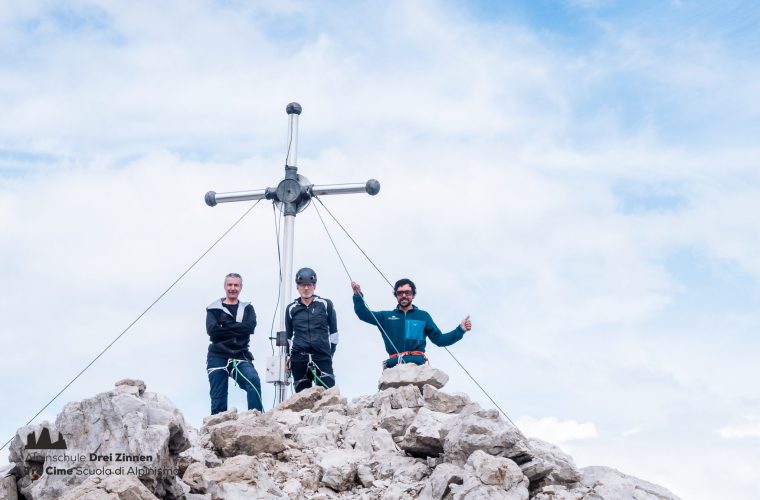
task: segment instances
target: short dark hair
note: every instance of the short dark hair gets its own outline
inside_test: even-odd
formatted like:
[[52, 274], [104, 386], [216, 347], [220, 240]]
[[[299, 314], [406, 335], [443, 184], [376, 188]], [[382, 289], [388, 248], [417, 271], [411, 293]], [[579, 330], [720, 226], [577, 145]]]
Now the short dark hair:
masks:
[[395, 283], [394, 288], [394, 295], [400, 287], [405, 285], [409, 285], [411, 287], [413, 295], [416, 295], [416, 286], [413, 281], [407, 278], [402, 278]]
[[224, 281], [225, 283], [225, 285], [228, 278], [235, 278], [240, 279], [240, 281], [242, 286], [242, 277], [240, 274], [236, 273], [230, 273], [226, 275]]

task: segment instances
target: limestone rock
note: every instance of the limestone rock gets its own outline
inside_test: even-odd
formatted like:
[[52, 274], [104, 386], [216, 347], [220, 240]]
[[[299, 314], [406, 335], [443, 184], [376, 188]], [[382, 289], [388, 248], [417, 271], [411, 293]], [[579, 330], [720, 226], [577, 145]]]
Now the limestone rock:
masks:
[[207, 485], [208, 491], [214, 497], [227, 499], [234, 498], [265, 498], [286, 497], [270, 477], [261, 462], [255, 457], [244, 455], [238, 455], [225, 461], [221, 466], [205, 470], [202, 475]]
[[325, 389], [320, 386], [316, 386], [304, 390], [295, 394], [285, 401], [276, 406], [274, 410], [284, 410], [299, 411], [313, 408], [316, 403], [320, 400]]
[[331, 406], [344, 405], [346, 404], [346, 398], [341, 397], [339, 387], [335, 386], [331, 388], [324, 391], [321, 395], [320, 399], [316, 401], [313, 407], [314, 410], [317, 410]]
[[389, 409], [383, 408], [380, 413], [378, 425], [382, 428], [386, 429], [393, 437], [403, 436], [407, 429], [414, 419], [416, 415], [415, 411], [411, 408]]
[[443, 387], [448, 381], [448, 375], [444, 372], [427, 364], [422, 365], [418, 365], [411, 363], [404, 363], [384, 370], [378, 384], [380, 390], [408, 385], [414, 385], [421, 389], [427, 384], [439, 389]]
[[503, 457], [492, 456], [480, 450], [476, 450], [468, 459], [466, 466], [471, 467], [476, 477], [485, 485], [501, 486], [508, 490], [517, 487], [521, 487], [525, 488], [527, 493], [528, 480], [523, 474], [518, 465], [512, 461]]
[[119, 392], [130, 393], [138, 396], [143, 395], [146, 389], [146, 385], [143, 380], [131, 379], [123, 379], [115, 382], [116, 391]]
[[417, 409], [425, 405], [420, 388], [410, 385], [385, 389], [377, 393], [374, 398], [374, 406], [382, 411], [384, 409], [397, 409], [406, 408]]
[[344, 491], [353, 485], [357, 478], [357, 474], [358, 464], [367, 458], [364, 453], [348, 450], [336, 449], [326, 453], [320, 458], [319, 465], [322, 471], [322, 477], [321, 482], [330, 488], [336, 491]]
[[[19, 429], [11, 444], [10, 459], [19, 468], [20, 486], [24, 494], [40, 500], [58, 498], [87, 479], [88, 475], [49, 475], [43, 472], [42, 461], [45, 456], [53, 454], [70, 457], [82, 454], [87, 460], [61, 460], [56, 462], [56, 467], [63, 469], [79, 467], [86, 470], [113, 469], [117, 467], [134, 468], [134, 475], [153, 493], [159, 496], [180, 496], [181, 490], [174, 475], [169, 473], [175, 469], [178, 454], [189, 447], [187, 426], [182, 415], [169, 399], [162, 395], [145, 391], [143, 381], [126, 379], [118, 382], [115, 389], [81, 401], [68, 403], [57, 417], [54, 425], [44, 422], [37, 426], [29, 426]], [[67, 450], [27, 450], [25, 446], [27, 435], [31, 432], [39, 433], [45, 427], [51, 436], [63, 436]], [[34, 483], [29, 479], [34, 473], [40, 476]]]
[[18, 500], [16, 478], [10, 475], [8, 476], [0, 477], [0, 500]]
[[592, 499], [599, 498], [606, 500], [619, 500], [635, 498], [637, 500], [679, 500], [677, 496], [665, 488], [634, 477], [626, 475], [612, 468], [599, 466], [592, 466], [581, 469], [582, 476], [581, 481], [582, 485], [590, 489], [584, 498]]
[[443, 413], [459, 413], [464, 408], [471, 403], [470, 399], [466, 394], [460, 393], [449, 394], [439, 390], [431, 385], [425, 385], [423, 388], [424, 405], [431, 410]]
[[134, 476], [93, 476], [89, 477], [83, 482], [60, 496], [60, 500], [153, 500], [158, 498]]
[[208, 467], [212, 467], [221, 465], [222, 461], [213, 451], [200, 445], [200, 439], [197, 430], [188, 425], [188, 438], [191, 445], [188, 449], [180, 453], [177, 462], [180, 476], [184, 475], [185, 470], [194, 462], [198, 462], [202, 463]]
[[536, 490], [531, 497], [532, 500], [585, 500], [598, 500], [599, 498], [593, 494], [587, 498], [585, 496], [589, 489], [581, 487], [579, 488], [568, 489], [566, 486], [553, 484], [553, 485], [544, 486]]
[[518, 463], [528, 462], [531, 458], [530, 451], [527, 441], [515, 427], [501, 420], [497, 412], [488, 410], [483, 410], [467, 415], [457, 416], [450, 422], [444, 445], [444, 451], [447, 459], [454, 463], [463, 464], [475, 450], [481, 450], [491, 455], [508, 457]]
[[462, 485], [464, 482], [464, 478], [470, 474], [461, 467], [447, 463], [443, 463], [438, 465], [430, 476], [429, 480], [420, 495], [420, 500], [439, 500], [451, 495], [451, 485]]
[[203, 422], [203, 427], [208, 428], [223, 422], [231, 420], [235, 420], [238, 418], [238, 414], [237, 409], [233, 407], [233, 408], [210, 416], [204, 417]]
[[453, 417], [444, 413], [435, 412], [423, 407], [419, 411], [412, 422], [407, 429], [400, 444], [401, 448], [412, 456], [421, 457], [438, 457], [444, 450], [444, 442], [447, 432], [446, 423]]
[[[542, 481], [540, 486], [554, 484], [568, 486], [572, 487], [581, 480], [581, 475], [572, 458], [558, 447], [550, 443], [534, 438], [528, 440], [533, 458], [541, 460], [552, 470]], [[536, 484], [535, 487], [540, 485]]]
[[[524, 437], [514, 426], [504, 421], [497, 410], [483, 410], [464, 394], [448, 394], [440, 390], [447, 377], [428, 366], [407, 365], [385, 371], [382, 378], [389, 384], [373, 395], [363, 396], [347, 403], [336, 387], [327, 390], [317, 387], [301, 392], [268, 413], [230, 411], [207, 417], [198, 431], [185, 424], [181, 415], [166, 397], [146, 391], [142, 382], [126, 379], [117, 383], [115, 389], [84, 401], [67, 405], [53, 426], [47, 422], [18, 430], [11, 447], [12, 470], [0, 467], [0, 500], [16, 500], [16, 487], [26, 500], [68, 498], [140, 500], [144, 498], [207, 500], [263, 498], [395, 500], [420, 498], [425, 500], [486, 499], [528, 500], [529, 489], [535, 500], [673, 500], [677, 498], [665, 489], [606, 468], [586, 468], [580, 473], [569, 456], [549, 443]], [[165, 467], [166, 473], [146, 471], [115, 476], [116, 463], [55, 463], [59, 468], [98, 465], [100, 476], [82, 476], [44, 473], [44, 454], [30, 453], [25, 446], [27, 434], [31, 432], [44, 443], [56, 441], [59, 429], [68, 446], [67, 454], [151, 454], [150, 469]]]
[[255, 411], [243, 413], [236, 420], [227, 420], [207, 428], [210, 443], [221, 457], [231, 457], [237, 455], [256, 455], [262, 453], [277, 454], [285, 449], [284, 435], [279, 425], [266, 415], [262, 415]]

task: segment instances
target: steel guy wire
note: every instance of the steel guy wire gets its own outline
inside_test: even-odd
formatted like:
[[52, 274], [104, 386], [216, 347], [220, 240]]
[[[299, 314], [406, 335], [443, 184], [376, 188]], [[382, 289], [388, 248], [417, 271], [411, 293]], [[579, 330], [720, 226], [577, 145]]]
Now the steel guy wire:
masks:
[[[116, 337], [98, 354], [75, 376], [55, 395], [24, 425], [28, 425], [32, 422], [87, 370], [112, 346], [126, 333], [148, 312], [186, 275], [230, 232], [255, 208], [261, 200], [257, 200], [254, 204], [245, 211], [215, 242], [205, 251], [165, 290]], [[0, 447], [0, 450], [4, 449], [13, 439], [14, 435]]]
[[[494, 400], [490, 395], [448, 348], [444, 346], [446, 351], [463, 370], [468, 376], [505, 417], [517, 430], [521, 435], [522, 433], [515, 423], [511, 419], [508, 415]], [[329, 210], [318, 197], [314, 196], [325, 209], [351, 240], [389, 285], [393, 286], [387, 278], [374, 263], [371, 259], [351, 236], [345, 228]], [[339, 253], [331, 237], [330, 239], [337, 253]], [[322, 223], [329, 236], [329, 232], [326, 227], [323, 220]], [[349, 271], [346, 269], [347, 275]], [[342, 257], [340, 262], [343, 262]], [[321, 215], [320, 216], [320, 220], [322, 220]], [[375, 319], [377, 323], [377, 318], [375, 318]], [[400, 356], [398, 357], [402, 358], [404, 357]], [[317, 212], [319, 214], [318, 209]]]
[[[354, 282], [337, 247], [333, 239], [329, 230], [326, 225], [316, 204], [313, 205], [322, 225], [350, 281]], [[399, 358], [399, 363], [404, 363], [404, 360], [399, 351], [371, 309], [367, 304], [362, 294], [360, 296], [363, 303], [372, 316], [375, 321], [375, 323], [380, 329], [392, 346]], [[320, 204], [325, 205], [320, 202]]]

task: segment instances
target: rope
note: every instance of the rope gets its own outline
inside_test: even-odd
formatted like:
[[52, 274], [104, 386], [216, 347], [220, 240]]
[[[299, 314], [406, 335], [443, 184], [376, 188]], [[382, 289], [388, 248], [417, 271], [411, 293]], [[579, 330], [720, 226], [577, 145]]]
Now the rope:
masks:
[[393, 285], [388, 279], [362, 248], [359, 245], [332, 213], [324, 204], [319, 197], [315, 196], [314, 197], [323, 207], [359, 250], [389, 285], [393, 289]]
[[[352, 282], [354, 281], [351, 276], [345, 263], [328, 229], [316, 204], [313, 204], [315, 210], [323, 226], [332, 245], [335, 250], [338, 257], [350, 281]], [[315, 195], [316, 199], [321, 202]]]
[[496, 407], [516, 429], [522, 434], [522, 433], [514, 422], [510, 418], [507, 414], [494, 400], [461, 363], [445, 345], [444, 348], [452, 357], [461, 368]]
[[[333, 239], [329, 230], [324, 222], [322, 217], [316, 204], [312, 204], [316, 211], [330, 241], [350, 281], [353, 282], [353, 280], [337, 247]], [[364, 305], [370, 313], [375, 321], [375, 323], [392, 346], [396, 353], [400, 355], [400, 352], [391, 339], [371, 309], [367, 304], [365, 300], [363, 295], [360, 294], [360, 296]], [[400, 356], [399, 359], [400, 359], [399, 363], [404, 363], [403, 356]], [[320, 204], [324, 205], [320, 200]], [[356, 243], [352, 238], [352, 242], [353, 240], [356, 245]], [[333, 218], [335, 220], [334, 215]]]
[[261, 394], [254, 384], [242, 373], [238, 367], [241, 361], [236, 359], [228, 360], [228, 365], [230, 360], [232, 362], [233, 374], [233, 378], [236, 384], [239, 385], [237, 378], [238, 374], [253, 388], [257, 395], [262, 406], [262, 412], [263, 410], [263, 400]]
[[[88, 369], [112, 346], [144, 316], [149, 311], [186, 275], [230, 232], [256, 207], [261, 200], [258, 200], [250, 207], [202, 254], [165, 290], [116, 337], [55, 395], [24, 425], [28, 425], [46, 409]], [[4, 449], [13, 439], [12, 436], [0, 449]]]
[[315, 382], [319, 382], [325, 389], [329, 389], [325, 382], [316, 374], [316, 369], [319, 369], [320, 373], [324, 376], [334, 378], [332, 374], [325, 372], [314, 362], [310, 353], [304, 353], [308, 356], [309, 360], [307, 364], [307, 370], [304, 377], [293, 383], [291, 388], [296, 387], [303, 382], [310, 382], [308, 377], [310, 369]]
[[325, 382], [317, 375], [316, 370], [317, 369], [312, 369], [312, 374], [315, 380], [319, 382], [325, 389], [329, 389], [329, 388]]
[[[447, 347], [443, 347], [446, 351], [463, 370], [476, 385], [496, 407], [502, 414], [515, 428], [518, 432], [522, 433], [515, 423], [511, 420], [507, 413], [501, 408], [481, 385]], [[371, 259], [344, 227], [317, 196], [313, 196], [320, 203], [359, 250], [367, 259], [388, 284], [393, 287], [390, 281], [374, 263]], [[380, 325], [371, 309], [367, 307], [370, 312], [378, 325], [390, 342], [390, 339]], [[400, 363], [404, 361], [395, 345], [393, 347], [399, 355]], [[362, 300], [366, 307], [367, 305], [362, 295]], [[333, 242], [336, 252], [340, 255]], [[327, 231], [329, 237], [329, 233], [325, 225], [325, 230]], [[340, 262], [343, 263], [342, 257]], [[333, 241], [330, 236], [331, 243]], [[348, 275], [348, 271], [346, 268], [346, 272]]]

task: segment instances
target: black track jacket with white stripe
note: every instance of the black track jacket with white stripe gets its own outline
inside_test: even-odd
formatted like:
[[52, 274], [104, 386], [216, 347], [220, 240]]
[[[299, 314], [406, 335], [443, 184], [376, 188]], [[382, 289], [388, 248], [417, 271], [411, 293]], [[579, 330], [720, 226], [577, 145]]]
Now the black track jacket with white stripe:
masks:
[[337, 320], [333, 304], [331, 300], [314, 295], [311, 303], [307, 306], [302, 303], [300, 297], [287, 306], [285, 315], [287, 336], [292, 341], [291, 352], [317, 354], [332, 356], [334, 349], [332, 344], [338, 344]]

